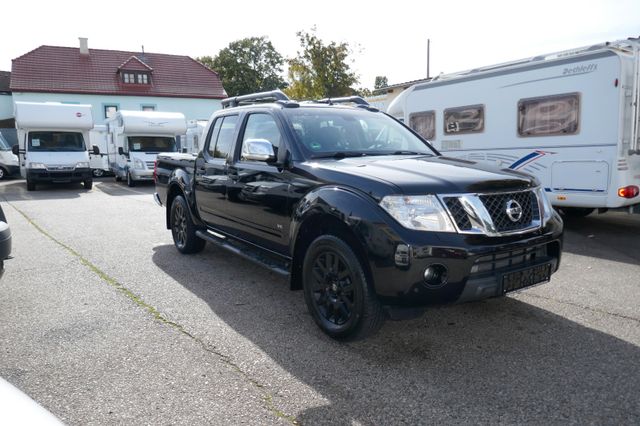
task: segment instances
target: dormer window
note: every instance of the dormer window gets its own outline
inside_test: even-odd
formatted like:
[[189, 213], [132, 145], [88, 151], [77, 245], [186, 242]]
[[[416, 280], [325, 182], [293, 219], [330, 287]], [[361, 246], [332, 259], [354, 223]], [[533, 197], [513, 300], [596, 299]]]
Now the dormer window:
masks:
[[140, 72], [122, 71], [122, 79], [123, 83], [130, 84], [150, 84], [150, 77], [149, 73], [144, 72]]

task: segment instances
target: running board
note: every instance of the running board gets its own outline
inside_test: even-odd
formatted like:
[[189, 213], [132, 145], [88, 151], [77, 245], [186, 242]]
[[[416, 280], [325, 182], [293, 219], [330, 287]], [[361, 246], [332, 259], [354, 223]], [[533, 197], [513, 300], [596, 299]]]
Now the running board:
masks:
[[223, 249], [262, 266], [280, 275], [288, 277], [290, 275], [289, 266], [289, 262], [279, 261], [271, 257], [266, 255], [258, 249], [250, 247], [248, 245], [235, 241], [220, 234], [209, 231], [197, 230], [196, 234], [198, 237]]

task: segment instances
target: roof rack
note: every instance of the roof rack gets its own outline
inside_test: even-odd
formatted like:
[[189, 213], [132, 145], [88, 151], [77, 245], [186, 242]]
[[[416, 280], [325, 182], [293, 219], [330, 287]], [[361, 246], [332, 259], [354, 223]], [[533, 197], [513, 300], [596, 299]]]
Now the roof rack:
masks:
[[282, 91], [278, 90], [274, 90], [272, 91], [262, 92], [227, 98], [221, 101], [222, 107], [225, 108], [235, 107], [243, 104], [247, 104], [263, 102], [284, 101], [289, 101], [289, 99]]
[[360, 96], [349, 96], [351, 97], [328, 98], [312, 101], [315, 103], [320, 103], [332, 105], [342, 103], [354, 103], [358, 105], [363, 105], [367, 106], [370, 104]]

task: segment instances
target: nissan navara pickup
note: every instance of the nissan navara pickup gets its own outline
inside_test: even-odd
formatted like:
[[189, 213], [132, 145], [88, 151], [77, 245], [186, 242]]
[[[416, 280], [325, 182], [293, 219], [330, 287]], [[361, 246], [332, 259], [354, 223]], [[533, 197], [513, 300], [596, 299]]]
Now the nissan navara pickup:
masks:
[[291, 289], [302, 289], [310, 315], [327, 335], [342, 340], [364, 338], [379, 329], [386, 318], [413, 317], [427, 306], [474, 301], [495, 297], [547, 281], [560, 265], [564, 226], [534, 176], [443, 156], [411, 129], [356, 97], [300, 102], [289, 100], [280, 90], [225, 99], [222, 109], [213, 114], [204, 132], [205, 141], [200, 154], [159, 154], [155, 165], [156, 203], [166, 207], [166, 227], [171, 230], [176, 249], [183, 254], [200, 252], [208, 241], [288, 277]]

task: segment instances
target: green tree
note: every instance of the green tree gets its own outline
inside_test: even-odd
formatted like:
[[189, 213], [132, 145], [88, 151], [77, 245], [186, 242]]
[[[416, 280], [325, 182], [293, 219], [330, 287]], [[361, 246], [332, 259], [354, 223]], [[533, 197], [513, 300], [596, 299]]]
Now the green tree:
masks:
[[376, 76], [375, 78], [374, 89], [379, 89], [384, 88], [388, 86], [388, 80], [386, 76]]
[[283, 57], [277, 52], [269, 40], [264, 37], [251, 37], [231, 42], [228, 47], [224, 48], [213, 58], [207, 55], [196, 59], [200, 62], [219, 73], [224, 88], [229, 96], [236, 96], [251, 93], [272, 90], [286, 87], [286, 83], [282, 76], [284, 61]]
[[333, 42], [326, 44], [315, 35], [315, 27], [310, 33], [302, 31], [297, 33], [301, 48], [296, 57], [288, 60], [289, 69], [288, 70], [289, 86], [284, 92], [293, 99], [318, 99], [326, 97], [337, 97], [351, 95], [355, 90], [351, 87], [358, 82], [358, 76], [351, 70], [348, 60], [351, 50], [347, 42], [339, 43]]

